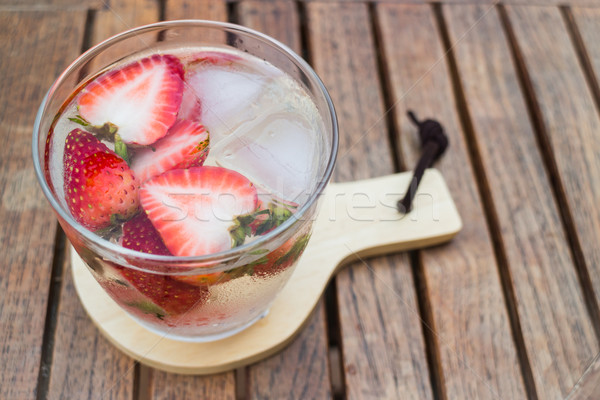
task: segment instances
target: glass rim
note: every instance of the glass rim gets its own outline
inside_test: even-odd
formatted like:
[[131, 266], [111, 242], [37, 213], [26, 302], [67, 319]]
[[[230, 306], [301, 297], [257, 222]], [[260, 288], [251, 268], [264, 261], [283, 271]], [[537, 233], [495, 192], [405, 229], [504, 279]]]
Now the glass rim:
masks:
[[[163, 264], [194, 263], [201, 263], [233, 258], [245, 254], [253, 249], [271, 241], [287, 230], [294, 224], [302, 219], [323, 192], [328, 183], [334, 168], [338, 150], [338, 127], [335, 109], [329, 94], [324, 84], [309, 64], [286, 45], [271, 37], [258, 31], [239, 25], [231, 23], [205, 20], [187, 19], [181, 20], [163, 21], [137, 27], [124, 31], [105, 40], [92, 47], [76, 58], [59, 76], [53, 83], [44, 97], [37, 112], [33, 129], [32, 151], [35, 173], [44, 194], [59, 217], [72, 227], [87, 240], [105, 250], [126, 258], [132, 257], [139, 260], [159, 262]], [[116, 43], [138, 34], [160, 29], [186, 26], [193, 27], [200, 27], [219, 28], [252, 36], [279, 50], [294, 62], [308, 78], [318, 88], [326, 103], [332, 124], [328, 127], [331, 132], [331, 149], [326, 167], [314, 191], [292, 216], [282, 224], [266, 234], [248, 243], [221, 252], [198, 256], [171, 256], [146, 253], [126, 248], [102, 238], [86, 228], [73, 218], [60, 204], [46, 181], [40, 162], [39, 142], [41, 121], [47, 107], [48, 101], [56, 89], [75, 69], [98, 53]]]

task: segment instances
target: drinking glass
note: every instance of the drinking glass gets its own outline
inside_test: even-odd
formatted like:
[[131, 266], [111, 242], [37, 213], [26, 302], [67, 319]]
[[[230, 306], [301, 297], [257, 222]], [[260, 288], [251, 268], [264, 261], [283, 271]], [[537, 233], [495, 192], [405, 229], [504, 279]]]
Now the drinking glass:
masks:
[[[285, 268], [269, 272], [253, 270], [262, 260], [282, 258], [282, 251], [297, 243], [303, 248], [308, 240], [319, 205], [319, 198], [328, 182], [334, 167], [338, 142], [337, 122], [332, 102], [322, 82], [307, 63], [286, 46], [259, 32], [235, 24], [195, 20], [163, 22], [136, 28], [115, 36], [97, 45], [80, 56], [61, 74], [48, 91], [38, 111], [33, 131], [33, 160], [38, 181], [71, 244], [97, 281], [116, 303], [141, 325], [160, 335], [178, 340], [198, 342], [214, 340], [232, 335], [244, 329], [266, 315], [270, 305], [287, 281], [294, 278], [292, 273], [302, 248], [294, 254], [293, 259], [285, 258]], [[314, 164], [296, 212], [280, 226], [252, 241], [219, 253], [201, 256], [183, 257], [148, 254], [128, 249], [95, 234], [76, 221], [55, 192], [50, 178], [46, 143], [58, 117], [75, 94], [88, 82], [117, 63], [145, 54], [166, 53], [171, 49], [205, 46], [240, 50], [266, 61], [287, 74], [308, 94], [316, 106], [323, 128], [312, 140], [317, 141], [312, 159]], [[152, 282], [152, 294], [164, 292], [167, 297], [175, 284], [179, 294], [198, 300], [184, 310], [169, 313], [159, 307], [123, 278], [128, 269]], [[184, 285], [174, 276], [200, 278], [206, 285]]]

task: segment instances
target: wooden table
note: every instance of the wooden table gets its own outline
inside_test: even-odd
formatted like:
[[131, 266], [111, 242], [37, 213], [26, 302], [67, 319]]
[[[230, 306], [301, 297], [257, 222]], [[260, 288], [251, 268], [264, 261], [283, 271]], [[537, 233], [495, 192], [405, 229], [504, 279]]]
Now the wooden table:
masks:
[[[0, 0], [0, 239], [4, 261], [0, 271], [0, 399], [246, 399], [257, 398], [324, 399], [564, 399], [600, 398], [600, 272], [600, 0], [533, 0], [533, 4], [449, 1], [437, 5], [418, 2], [309, 1], [77, 0]], [[341, 138], [335, 181], [373, 177], [414, 167], [420, 152], [416, 132], [406, 116], [406, 109], [443, 121], [452, 145], [439, 164], [465, 223], [462, 232], [449, 244], [425, 250], [365, 260], [346, 267], [332, 283], [305, 330], [282, 353], [248, 367], [212, 376], [178, 376], [141, 366], [111, 346], [90, 322], [74, 292], [64, 235], [36, 183], [30, 153], [33, 120], [42, 96], [59, 73], [81, 52], [106, 37], [132, 27], [163, 19], [197, 18], [230, 21], [256, 28], [288, 44], [312, 64], [330, 91], [338, 112]]]

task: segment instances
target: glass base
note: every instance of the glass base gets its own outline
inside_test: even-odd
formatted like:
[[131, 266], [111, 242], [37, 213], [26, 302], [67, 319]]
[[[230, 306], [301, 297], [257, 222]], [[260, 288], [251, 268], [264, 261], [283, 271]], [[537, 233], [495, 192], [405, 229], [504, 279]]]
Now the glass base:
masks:
[[159, 330], [153, 327], [128, 313], [129, 316], [137, 323], [146, 329], [161, 337], [178, 341], [193, 343], [199, 343], [217, 341], [234, 335], [244, 330], [268, 315], [270, 309], [266, 309], [265, 311], [246, 323], [240, 326], [238, 326], [232, 329], [214, 334], [198, 336], [185, 336], [173, 334]]

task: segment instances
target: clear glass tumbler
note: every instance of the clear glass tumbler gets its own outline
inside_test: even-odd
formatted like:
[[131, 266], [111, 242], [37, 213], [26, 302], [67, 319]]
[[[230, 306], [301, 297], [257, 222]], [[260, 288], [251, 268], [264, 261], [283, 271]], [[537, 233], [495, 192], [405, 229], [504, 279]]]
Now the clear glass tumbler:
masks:
[[[265, 315], [276, 296], [291, 276], [297, 260], [307, 243], [318, 208], [319, 199], [330, 178], [336, 158], [338, 139], [336, 116], [331, 100], [323, 84], [308, 64], [286, 46], [263, 34], [234, 24], [195, 20], [163, 22], [136, 28], [113, 37], [97, 45], [79, 57], [62, 73], [49, 90], [38, 111], [33, 132], [33, 159], [38, 180], [60, 223], [72, 245], [103, 289], [137, 322], [155, 333], [178, 340], [202, 342], [227, 337], [246, 328]], [[220, 253], [198, 256], [181, 257], [147, 254], [122, 247], [113, 241], [103, 239], [77, 222], [54, 189], [50, 177], [46, 144], [56, 122], [57, 117], [81, 87], [116, 63], [137, 54], [163, 53], [192, 46], [241, 50], [266, 61], [288, 75], [309, 95], [317, 109], [323, 128], [317, 135], [311, 175], [302, 191], [296, 212], [277, 228], [249, 242]], [[179, 307], [168, 309], [160, 306], [170, 295], [188, 299]], [[150, 296], [123, 277], [133, 275], [149, 283]], [[195, 281], [194, 285], [185, 285], [186, 276]], [[293, 247], [297, 250], [292, 253], [285, 251]], [[163, 292], [165, 299], [156, 298]]]

